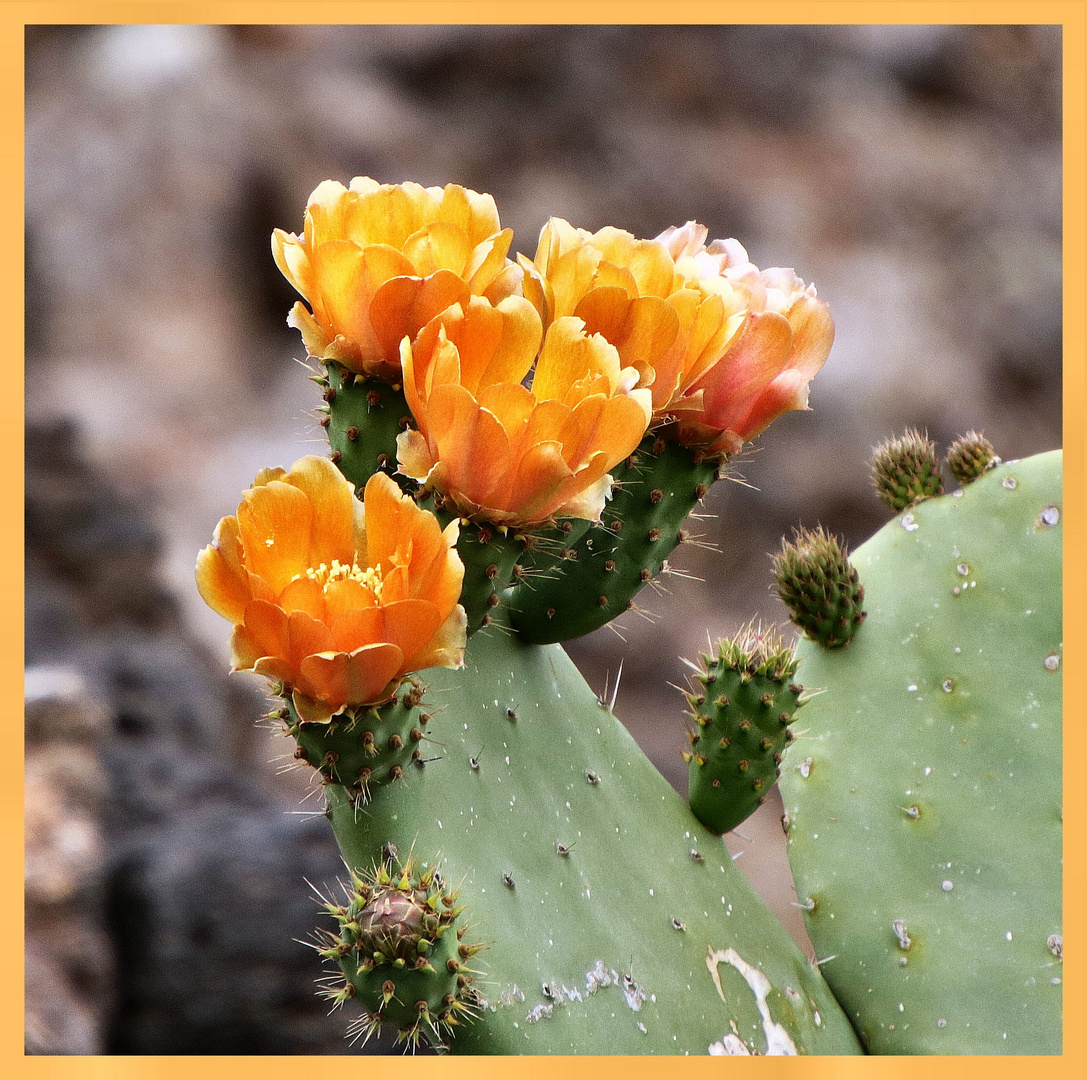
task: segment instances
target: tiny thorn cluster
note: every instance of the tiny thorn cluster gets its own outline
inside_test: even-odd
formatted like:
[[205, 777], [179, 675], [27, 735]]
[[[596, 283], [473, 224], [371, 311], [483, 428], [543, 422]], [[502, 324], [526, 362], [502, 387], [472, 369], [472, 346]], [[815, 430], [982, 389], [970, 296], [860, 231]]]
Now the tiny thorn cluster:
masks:
[[944, 489], [935, 444], [916, 429], [907, 429], [902, 436], [889, 439], [876, 448], [872, 462], [872, 481], [881, 500], [897, 513], [925, 499], [941, 494]]
[[482, 1001], [473, 985], [474, 970], [466, 963], [485, 946], [465, 943], [465, 928], [455, 926], [465, 907], [457, 904], [458, 891], [447, 889], [437, 866], [423, 867], [411, 855], [397, 868], [383, 861], [365, 875], [352, 871], [345, 904], [324, 900], [324, 912], [336, 921], [335, 931], [318, 930], [315, 948], [323, 958], [336, 964], [343, 977], [333, 976], [323, 994], [336, 1008], [352, 998], [364, 1011], [348, 1030], [351, 1041], [368, 1041], [386, 1024], [396, 1025], [399, 1043], [414, 1051], [420, 1047], [447, 1049], [456, 1027], [477, 1017]]
[[797, 664], [793, 649], [785, 645], [777, 631], [750, 624], [732, 638], [720, 641], [717, 657], [702, 655], [703, 671], [698, 677], [699, 691], [687, 695], [695, 728], [689, 733], [691, 748], [682, 755], [689, 765], [689, 802], [693, 812], [704, 825], [720, 834], [732, 830], [754, 812], [777, 781], [784, 748], [794, 738], [789, 727], [800, 704], [801, 687], [793, 681]]
[[403, 682], [393, 699], [383, 705], [364, 707], [338, 714], [328, 723], [309, 723], [301, 720], [288, 700], [284, 708], [269, 715], [284, 720], [288, 732], [297, 742], [295, 758], [319, 771], [325, 784], [340, 784], [357, 805], [369, 803], [376, 789], [389, 783], [402, 780], [410, 767], [421, 767], [426, 758], [421, 743], [428, 741], [427, 728], [433, 717], [421, 706], [426, 687], [414, 677]]
[[958, 484], [965, 486], [1002, 462], [991, 442], [981, 433], [971, 431], [953, 441], [945, 458], [949, 471]]
[[783, 541], [781, 551], [773, 556], [773, 570], [778, 596], [786, 607], [794, 624], [813, 640], [830, 649], [849, 644], [867, 615], [863, 609], [864, 589], [842, 543], [821, 527], [815, 530], [800, 529], [792, 542]]

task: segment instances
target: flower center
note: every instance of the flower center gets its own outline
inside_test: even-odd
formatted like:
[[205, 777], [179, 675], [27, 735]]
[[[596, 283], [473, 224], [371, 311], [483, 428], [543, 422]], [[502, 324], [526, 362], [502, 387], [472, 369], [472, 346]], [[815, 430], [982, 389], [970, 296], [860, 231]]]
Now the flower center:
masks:
[[323, 562], [316, 567], [310, 567], [302, 574], [295, 575], [293, 581], [305, 577], [318, 583], [325, 589], [334, 582], [349, 580], [356, 581], [373, 594], [376, 599], [380, 599], [383, 585], [383, 576], [380, 564], [376, 567], [359, 567], [358, 563], [345, 564], [334, 558], [329, 565]]

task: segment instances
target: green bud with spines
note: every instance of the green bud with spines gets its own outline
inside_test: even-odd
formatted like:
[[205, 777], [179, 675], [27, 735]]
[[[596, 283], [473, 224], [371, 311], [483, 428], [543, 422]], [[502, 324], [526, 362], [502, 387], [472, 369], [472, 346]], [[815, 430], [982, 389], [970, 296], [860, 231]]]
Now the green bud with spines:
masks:
[[942, 493], [944, 489], [935, 443], [915, 429], [907, 429], [902, 436], [890, 438], [875, 449], [872, 464], [872, 481], [881, 500], [897, 513], [922, 500]]
[[981, 433], [971, 431], [953, 441], [945, 459], [949, 470], [956, 482], [963, 486], [970, 483], [1001, 462], [991, 442]]
[[721, 640], [716, 657], [703, 655], [704, 670], [697, 678], [708, 692], [688, 695], [695, 729], [689, 733], [691, 749], [682, 754], [689, 765], [689, 800], [692, 811], [704, 825], [720, 834], [732, 830], [756, 810], [778, 779], [782, 754], [792, 735], [789, 726], [800, 704], [801, 687], [792, 681], [796, 670], [795, 654], [774, 628], [763, 629], [752, 622], [730, 639]]
[[866, 616], [863, 609], [864, 589], [842, 543], [821, 527], [814, 530], [799, 529], [792, 542], [783, 540], [781, 551], [772, 557], [774, 577], [779, 597], [786, 607], [794, 624], [816, 642], [828, 648], [841, 647], [851, 641]]
[[399, 1041], [411, 1047], [447, 1048], [456, 1027], [476, 1017], [481, 1000], [473, 985], [474, 970], [465, 964], [484, 946], [464, 943], [464, 930], [455, 926], [465, 907], [457, 904], [457, 890], [447, 890], [437, 866], [423, 867], [410, 855], [394, 874], [383, 861], [364, 874], [352, 871], [345, 904], [324, 903], [325, 910], [337, 923], [335, 931], [319, 931], [316, 947], [321, 956], [337, 965], [344, 981], [334, 979], [324, 994], [337, 1006], [354, 999], [365, 1011], [349, 1028], [349, 1038], [367, 1041], [386, 1024], [396, 1025]]

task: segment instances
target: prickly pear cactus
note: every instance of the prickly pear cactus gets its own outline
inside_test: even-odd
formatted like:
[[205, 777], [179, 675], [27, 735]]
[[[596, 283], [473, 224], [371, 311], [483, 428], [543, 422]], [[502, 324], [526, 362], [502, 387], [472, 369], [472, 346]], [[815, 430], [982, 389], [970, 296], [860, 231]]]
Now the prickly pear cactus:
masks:
[[851, 556], [865, 590], [868, 617], [849, 646], [831, 650], [805, 639], [800, 646], [799, 679], [822, 692], [809, 701], [781, 778], [789, 852], [810, 933], [827, 979], [871, 1053], [1055, 1054], [1061, 1051], [1062, 932], [1061, 923], [1061, 454], [1055, 452], [995, 467], [955, 493], [925, 500], [894, 519]]
[[819, 975], [747, 884], [715, 833], [703, 828], [610, 711], [598, 701], [560, 646], [527, 646], [496, 625], [473, 636], [464, 671], [427, 670], [425, 700], [441, 704], [431, 729], [432, 752], [362, 806], [343, 785], [326, 786], [333, 828], [349, 866], [368, 868], [390, 851], [411, 852], [420, 865], [440, 863], [442, 878], [459, 889], [457, 903], [473, 940], [490, 943], [472, 962], [479, 1017], [458, 1027], [450, 1048], [456, 1053], [547, 1053], [703, 1054], [722, 1040], [737, 1053], [855, 1053], [856, 1037]]

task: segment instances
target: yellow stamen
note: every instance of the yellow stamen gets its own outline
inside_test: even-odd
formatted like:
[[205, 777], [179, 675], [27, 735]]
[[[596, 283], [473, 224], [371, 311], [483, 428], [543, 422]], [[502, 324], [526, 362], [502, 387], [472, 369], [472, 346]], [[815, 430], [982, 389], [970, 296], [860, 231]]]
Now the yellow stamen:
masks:
[[359, 567], [358, 563], [345, 564], [334, 558], [329, 565], [323, 562], [316, 567], [308, 568], [304, 573], [296, 574], [292, 580], [297, 580], [306, 577], [319, 583], [325, 590], [333, 582], [348, 580], [356, 581], [371, 592], [375, 598], [380, 598], [383, 585], [383, 576], [380, 564], [376, 567]]

